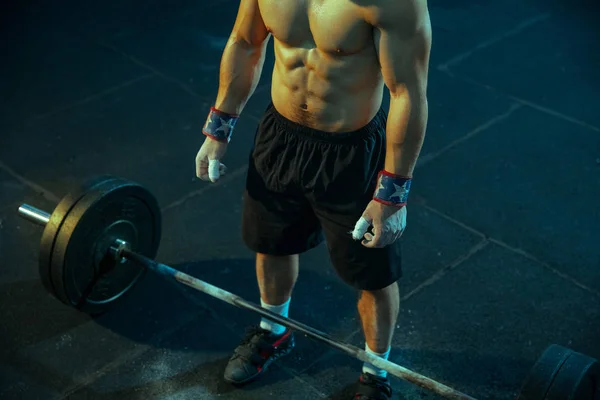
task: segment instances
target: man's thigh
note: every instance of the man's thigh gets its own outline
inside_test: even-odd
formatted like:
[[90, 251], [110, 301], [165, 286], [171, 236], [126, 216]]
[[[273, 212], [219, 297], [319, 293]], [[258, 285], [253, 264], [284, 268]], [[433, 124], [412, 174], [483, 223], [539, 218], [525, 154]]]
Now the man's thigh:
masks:
[[362, 245], [360, 240], [353, 240], [351, 233], [360, 213], [335, 212], [331, 210], [322, 210], [316, 209], [317, 214], [322, 226], [332, 265], [340, 278], [355, 289], [372, 291], [382, 289], [394, 283], [402, 277], [402, 257], [400, 240], [384, 248], [367, 248]]
[[270, 192], [264, 188], [259, 188], [255, 185], [248, 185], [243, 195], [242, 226], [242, 236], [245, 243], [252, 251], [259, 253], [278, 256], [300, 254], [317, 246], [324, 240], [319, 222], [309, 205], [301, 200], [285, 196], [279, 193]]

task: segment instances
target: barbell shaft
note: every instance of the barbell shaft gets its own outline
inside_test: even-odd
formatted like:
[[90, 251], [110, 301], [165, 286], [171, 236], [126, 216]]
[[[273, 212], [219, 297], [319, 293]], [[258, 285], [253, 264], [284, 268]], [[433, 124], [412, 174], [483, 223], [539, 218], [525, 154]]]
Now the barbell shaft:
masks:
[[328, 335], [302, 323], [272, 312], [254, 303], [248, 301], [236, 295], [163, 264], [129, 250], [123, 250], [122, 255], [126, 258], [140, 264], [161, 275], [174, 279], [183, 284], [237, 307], [255, 312], [282, 325], [301, 332], [312, 338], [344, 352], [364, 362], [370, 363], [377, 367], [382, 369], [395, 376], [437, 393], [449, 399], [464, 400], [474, 400], [476, 399], [431, 379], [416, 373], [382, 358], [372, 355], [357, 347], [337, 341]]
[[[162, 276], [173, 279], [180, 283], [237, 307], [255, 312], [277, 323], [297, 331], [339, 350], [361, 361], [369, 363], [388, 372], [392, 375], [434, 392], [446, 398], [454, 400], [477, 400], [472, 397], [434, 380], [424, 376], [377, 356], [368, 353], [363, 349], [335, 340], [328, 335], [302, 323], [272, 312], [254, 303], [248, 301], [234, 294], [163, 264], [125, 248], [120, 254], [124, 258], [149, 269]], [[44, 211], [24, 203], [19, 207], [18, 212], [22, 217], [31, 222], [44, 226], [48, 223], [51, 215]], [[126, 266], [119, 264], [117, 268], [126, 268]]]

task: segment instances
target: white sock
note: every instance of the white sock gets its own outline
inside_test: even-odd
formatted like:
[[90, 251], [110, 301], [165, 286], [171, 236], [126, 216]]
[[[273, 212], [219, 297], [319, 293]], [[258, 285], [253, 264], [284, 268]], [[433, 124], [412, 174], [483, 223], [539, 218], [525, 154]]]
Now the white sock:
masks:
[[[270, 305], [266, 303], [261, 299], [261, 306], [266, 309], [272, 312], [280, 315], [284, 317], [288, 317], [289, 310], [289, 306], [291, 301], [291, 296], [286, 302], [280, 305]], [[287, 328], [270, 320], [263, 317], [261, 320], [260, 327], [267, 330], [271, 331], [274, 335], [280, 335], [284, 333]]]
[[[387, 371], [381, 369], [369, 363], [364, 362], [363, 367], [363, 373], [367, 373], [383, 378], [387, 378]], [[368, 344], [365, 344], [365, 351], [369, 354], [371, 354], [387, 360], [389, 356], [391, 348], [389, 348], [384, 354], [374, 352], [369, 348]]]

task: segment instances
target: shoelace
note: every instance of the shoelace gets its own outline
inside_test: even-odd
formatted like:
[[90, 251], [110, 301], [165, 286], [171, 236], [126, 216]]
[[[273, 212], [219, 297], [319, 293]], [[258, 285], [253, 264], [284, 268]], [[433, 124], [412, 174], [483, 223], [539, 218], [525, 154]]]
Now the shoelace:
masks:
[[255, 356], [254, 352], [247, 347], [247, 345], [252, 345], [257, 347], [260, 349], [264, 348], [268, 348], [270, 345], [264, 338], [268, 332], [258, 326], [252, 326], [247, 329], [245, 335], [240, 342], [240, 345], [236, 349], [231, 359], [243, 358], [257, 362], [260, 360], [253, 356]]
[[252, 326], [247, 329], [245, 335], [241, 341], [240, 345], [243, 345], [251, 343], [255, 338], [260, 337], [261, 340], [264, 336], [265, 336], [267, 332], [259, 327], [260, 326]]

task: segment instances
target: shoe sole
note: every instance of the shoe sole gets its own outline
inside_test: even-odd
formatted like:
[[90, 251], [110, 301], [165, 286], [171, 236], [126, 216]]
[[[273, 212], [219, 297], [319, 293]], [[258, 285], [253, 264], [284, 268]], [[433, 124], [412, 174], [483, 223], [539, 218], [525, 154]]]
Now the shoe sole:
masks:
[[260, 371], [250, 377], [246, 379], [241, 381], [228, 379], [227, 377], [223, 377], [225, 381], [235, 386], [239, 386], [244, 385], [256, 380], [256, 379], [265, 374], [272, 363], [291, 353], [293, 349], [293, 347], [283, 351], [276, 356], [265, 362], [265, 363]]

